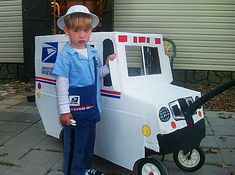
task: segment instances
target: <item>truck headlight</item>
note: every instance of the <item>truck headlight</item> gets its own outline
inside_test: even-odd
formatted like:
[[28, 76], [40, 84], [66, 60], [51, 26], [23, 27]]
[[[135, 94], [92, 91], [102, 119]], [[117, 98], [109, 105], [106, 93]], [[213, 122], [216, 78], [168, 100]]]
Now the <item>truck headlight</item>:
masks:
[[168, 108], [164, 107], [162, 107], [159, 111], [159, 117], [162, 122], [166, 122], [170, 120], [170, 112]]

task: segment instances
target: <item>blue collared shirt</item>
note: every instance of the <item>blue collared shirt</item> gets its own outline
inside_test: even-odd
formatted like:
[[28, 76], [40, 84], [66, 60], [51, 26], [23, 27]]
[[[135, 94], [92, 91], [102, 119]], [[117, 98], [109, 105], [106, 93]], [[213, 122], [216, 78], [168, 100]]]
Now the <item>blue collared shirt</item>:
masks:
[[101, 65], [96, 49], [95, 49], [89, 45], [86, 45], [86, 46], [88, 53], [88, 59], [86, 58], [81, 54], [77, 52], [71, 47], [69, 43], [66, 43], [63, 49], [57, 56], [57, 58], [52, 73], [56, 75], [57, 76], [62, 76], [69, 79], [69, 87], [81, 87], [94, 84], [95, 80], [94, 65], [93, 57], [95, 57], [96, 61], [97, 71], [97, 103], [100, 113], [102, 109], [101, 105], [100, 88], [100, 71]]

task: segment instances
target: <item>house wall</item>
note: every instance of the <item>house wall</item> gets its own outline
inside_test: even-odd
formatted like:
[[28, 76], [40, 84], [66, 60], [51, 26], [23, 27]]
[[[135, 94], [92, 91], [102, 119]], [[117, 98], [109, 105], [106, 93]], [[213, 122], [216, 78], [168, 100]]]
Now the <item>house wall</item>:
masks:
[[163, 36], [174, 40], [177, 47], [177, 56], [174, 63], [174, 69], [183, 70], [203, 70], [226, 71], [235, 71], [235, 0], [226, 0], [222, 1], [218, 0], [196, 0], [198, 1], [190, 0], [134, 0], [130, 1], [122, 0], [114, 0], [114, 31], [136, 32], [145, 33], [158, 33], [163, 34]]
[[23, 58], [23, 36], [22, 15], [22, 4], [21, 0], [1, 0], [0, 3], [0, 64], [3, 63], [23, 63], [24, 59]]

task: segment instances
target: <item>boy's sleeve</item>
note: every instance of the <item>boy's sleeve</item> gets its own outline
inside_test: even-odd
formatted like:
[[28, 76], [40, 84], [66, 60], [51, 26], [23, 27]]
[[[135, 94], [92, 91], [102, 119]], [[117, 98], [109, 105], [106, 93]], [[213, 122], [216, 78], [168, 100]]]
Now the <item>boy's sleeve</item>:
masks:
[[100, 68], [100, 78], [103, 78], [110, 73], [110, 71], [107, 65], [106, 64]]
[[60, 54], [57, 57], [56, 61], [53, 68], [52, 74], [59, 76], [62, 76], [68, 78], [69, 76], [70, 62], [68, 58]]
[[56, 87], [57, 91], [58, 99], [59, 115], [60, 114], [70, 113], [69, 100], [68, 96], [69, 82], [68, 78], [63, 77], [61, 76], [57, 76], [56, 79]]

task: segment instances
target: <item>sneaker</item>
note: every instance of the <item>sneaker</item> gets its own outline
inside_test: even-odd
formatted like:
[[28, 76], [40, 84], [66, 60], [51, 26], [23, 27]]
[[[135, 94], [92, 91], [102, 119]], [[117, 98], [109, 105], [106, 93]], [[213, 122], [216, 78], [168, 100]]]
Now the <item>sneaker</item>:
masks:
[[104, 173], [98, 170], [92, 169], [88, 169], [90, 170], [86, 170], [85, 175], [104, 175]]

